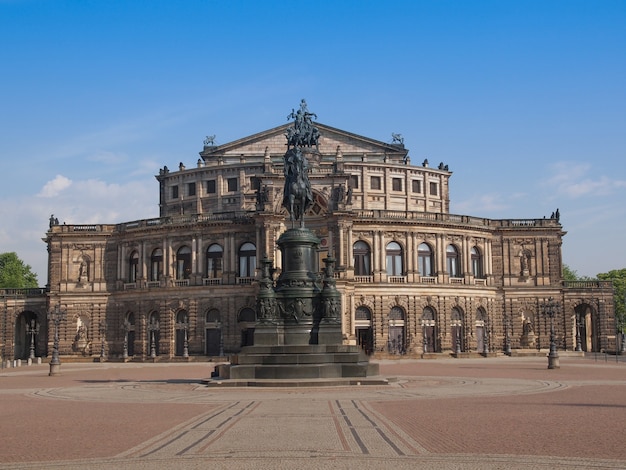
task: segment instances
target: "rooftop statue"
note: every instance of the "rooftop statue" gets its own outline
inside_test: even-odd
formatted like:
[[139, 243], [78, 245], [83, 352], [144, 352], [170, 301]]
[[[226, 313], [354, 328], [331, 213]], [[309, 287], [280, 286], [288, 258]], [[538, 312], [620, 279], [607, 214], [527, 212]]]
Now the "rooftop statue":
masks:
[[392, 144], [394, 145], [398, 145], [403, 146], [404, 144], [404, 139], [402, 135], [397, 133], [392, 133]]
[[310, 147], [314, 146], [318, 149], [318, 141], [320, 134], [318, 128], [313, 125], [312, 118], [317, 119], [317, 115], [308, 111], [307, 103], [303, 98], [300, 104], [300, 108], [297, 112], [293, 110], [287, 118], [290, 119], [294, 119], [294, 126], [287, 129], [288, 148], [295, 147]]

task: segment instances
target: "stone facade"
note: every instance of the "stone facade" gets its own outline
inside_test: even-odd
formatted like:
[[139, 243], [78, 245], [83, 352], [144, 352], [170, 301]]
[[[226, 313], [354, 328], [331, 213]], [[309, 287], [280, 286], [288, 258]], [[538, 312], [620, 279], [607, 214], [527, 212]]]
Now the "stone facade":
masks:
[[[542, 305], [551, 297], [558, 302], [559, 312], [554, 321], [559, 349], [593, 351], [616, 350], [612, 284], [605, 282], [566, 283], [562, 279], [561, 243], [565, 233], [557, 217], [495, 220], [449, 213], [449, 182], [451, 174], [447, 165], [412, 164], [402, 143], [385, 143], [316, 123], [321, 135], [318, 149], [306, 153], [314, 203], [305, 216], [306, 227], [320, 237], [319, 262], [330, 254], [336, 258], [335, 280], [342, 297], [342, 332], [345, 343], [358, 344], [375, 354], [493, 353], [548, 348], [550, 326]], [[2, 358], [24, 356], [27, 342], [25, 324], [32, 319], [45, 326], [47, 311], [58, 303], [68, 313], [60, 328], [60, 356], [97, 357], [104, 351], [107, 357], [144, 359], [224, 355], [251, 343], [256, 319], [257, 265], [266, 255], [280, 274], [281, 256], [275, 241], [291, 224], [282, 205], [283, 165], [288, 124], [220, 146], [205, 145], [194, 167], [161, 168], [158, 175], [160, 217], [118, 224], [76, 225], [52, 225], [45, 237], [49, 254], [49, 284], [44, 295], [30, 296], [30, 305], [5, 294]], [[39, 332], [38, 353], [47, 354], [52, 348], [53, 332], [47, 326]]]

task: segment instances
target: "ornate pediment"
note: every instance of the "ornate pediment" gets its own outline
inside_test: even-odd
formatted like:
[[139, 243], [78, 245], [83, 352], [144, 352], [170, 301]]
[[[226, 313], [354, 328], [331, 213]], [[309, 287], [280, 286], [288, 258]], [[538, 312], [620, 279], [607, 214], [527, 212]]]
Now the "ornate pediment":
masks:
[[[387, 143], [338, 129], [316, 122], [315, 126], [319, 130], [318, 149], [323, 159], [340, 157], [347, 160], [351, 157], [356, 157], [360, 159], [364, 156], [368, 157], [377, 155], [388, 158], [396, 158], [400, 160], [409, 152], [401, 146]], [[267, 156], [282, 157], [287, 150], [287, 135], [291, 126], [290, 122], [286, 124], [221, 145], [205, 146], [200, 155], [208, 163], [217, 157], [230, 157]]]

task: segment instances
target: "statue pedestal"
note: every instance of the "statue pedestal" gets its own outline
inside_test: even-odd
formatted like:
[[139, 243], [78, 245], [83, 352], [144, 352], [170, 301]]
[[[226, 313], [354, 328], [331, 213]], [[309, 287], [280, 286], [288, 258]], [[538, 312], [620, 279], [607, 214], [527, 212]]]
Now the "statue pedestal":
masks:
[[241, 353], [231, 358], [231, 364], [227, 372], [223, 367], [218, 371], [233, 380], [250, 379], [330, 379], [356, 377], [371, 377], [379, 374], [378, 364], [370, 364], [368, 358], [359, 346], [351, 345], [319, 345], [248, 346], [242, 349]]
[[335, 345], [342, 344], [342, 339], [341, 325], [323, 322], [318, 325], [310, 324], [286, 324], [281, 321], [273, 324], [265, 323], [257, 323], [254, 333], [254, 346], [313, 345], [318, 344]]

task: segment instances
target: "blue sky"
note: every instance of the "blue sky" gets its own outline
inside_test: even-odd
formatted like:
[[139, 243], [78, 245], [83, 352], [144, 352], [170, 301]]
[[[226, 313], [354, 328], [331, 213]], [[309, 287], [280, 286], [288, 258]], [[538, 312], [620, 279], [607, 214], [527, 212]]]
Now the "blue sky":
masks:
[[0, 0], [0, 154], [4, 176], [0, 191], [0, 252], [14, 251], [36, 271], [42, 286], [47, 280], [45, 234], [51, 213], [66, 223], [114, 223], [158, 216], [158, 187], [154, 176], [163, 165], [195, 164], [205, 136], [215, 134], [218, 145], [285, 123], [287, 114], [304, 98], [322, 123], [383, 141], [391, 141], [391, 132], [402, 133], [414, 164], [428, 158], [431, 163], [445, 162], [454, 173], [451, 180], [451, 213], [493, 218], [542, 218], [559, 208], [564, 229], [563, 260], [582, 276], [626, 267], [626, 43], [626, 1], [603, 0], [473, 1], [230, 1]]

